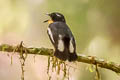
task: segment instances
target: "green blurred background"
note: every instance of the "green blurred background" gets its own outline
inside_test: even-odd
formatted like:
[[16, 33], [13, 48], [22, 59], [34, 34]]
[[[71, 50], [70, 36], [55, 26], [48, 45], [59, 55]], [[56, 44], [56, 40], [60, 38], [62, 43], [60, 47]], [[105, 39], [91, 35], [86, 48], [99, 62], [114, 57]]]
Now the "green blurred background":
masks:
[[[40, 47], [53, 48], [52, 44], [51, 44], [46, 32], [48, 24], [42, 22], [45, 20], [49, 18], [49, 17], [45, 15], [45, 13], [58, 12], [63, 13], [66, 19], [67, 23], [72, 31], [75, 37], [77, 45], [77, 53], [95, 56], [102, 58], [109, 61], [113, 61], [119, 63], [120, 63], [120, 5], [120, 1], [118, 0], [65, 0], [0, 0], [0, 44], [4, 43], [9, 44], [16, 45], [20, 43], [20, 41], [24, 41], [25, 46], [30, 47]], [[33, 55], [29, 55], [26, 62], [25, 71], [25, 80], [48, 80], [48, 78], [46, 73], [47, 65], [47, 57], [41, 56], [36, 56], [35, 61], [34, 63], [34, 60]], [[10, 59], [7, 55], [2, 52], [1, 51], [0, 58], [0, 80], [20, 80], [20, 77], [21, 73], [19, 60], [17, 55], [14, 55], [13, 60], [13, 64], [11, 67], [10, 63]], [[74, 72], [71, 71], [70, 77], [71, 76], [70, 80], [94, 80], [95, 74], [95, 72], [91, 73], [86, 69], [89, 65], [81, 63], [77, 63], [77, 65], [78, 69]], [[100, 69], [100, 72], [102, 80], [119, 80], [120, 78], [117, 74], [111, 71], [104, 69]], [[77, 66], [75, 65], [73, 64], [73, 66]], [[52, 79], [56, 80], [56, 78]]]

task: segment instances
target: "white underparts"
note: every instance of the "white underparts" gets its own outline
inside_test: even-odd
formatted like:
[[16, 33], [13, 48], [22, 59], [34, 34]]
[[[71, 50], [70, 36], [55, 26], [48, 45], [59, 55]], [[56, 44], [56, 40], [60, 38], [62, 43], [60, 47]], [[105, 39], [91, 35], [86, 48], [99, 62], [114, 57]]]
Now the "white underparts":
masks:
[[59, 34], [58, 46], [58, 50], [62, 52], [64, 51], [64, 44], [62, 38], [61, 34], [60, 36]]
[[74, 48], [72, 42], [72, 38], [70, 39], [70, 43], [69, 47], [70, 53], [73, 53], [74, 52]]
[[51, 31], [49, 27], [48, 29], [48, 34], [49, 34], [51, 39], [53, 43], [55, 42], [53, 38], [52, 32]]

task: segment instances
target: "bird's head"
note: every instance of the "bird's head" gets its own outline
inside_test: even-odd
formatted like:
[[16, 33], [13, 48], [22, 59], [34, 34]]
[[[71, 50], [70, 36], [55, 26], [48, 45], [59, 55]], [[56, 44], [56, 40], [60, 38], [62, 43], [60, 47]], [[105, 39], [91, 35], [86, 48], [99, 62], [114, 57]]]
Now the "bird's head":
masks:
[[43, 21], [46, 22], [51, 23], [55, 22], [59, 22], [57, 21], [62, 22], [66, 22], [64, 17], [61, 13], [55, 12], [51, 13], [46, 15], [50, 16], [51, 19], [49, 20]]

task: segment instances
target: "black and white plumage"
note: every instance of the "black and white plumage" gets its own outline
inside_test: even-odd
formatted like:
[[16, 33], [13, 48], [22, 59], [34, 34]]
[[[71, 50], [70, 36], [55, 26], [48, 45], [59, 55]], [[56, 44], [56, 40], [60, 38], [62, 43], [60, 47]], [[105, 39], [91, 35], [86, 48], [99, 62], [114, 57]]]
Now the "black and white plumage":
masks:
[[47, 14], [51, 17], [51, 20], [48, 20], [44, 21], [49, 23], [49, 26], [47, 32], [52, 43], [55, 49], [55, 51], [54, 56], [55, 56], [60, 59], [66, 61], [64, 60], [75, 61], [77, 58], [76, 49], [76, 45], [74, 37], [71, 31], [67, 25], [64, 17], [62, 14], [58, 13], [54, 12], [56, 13]]

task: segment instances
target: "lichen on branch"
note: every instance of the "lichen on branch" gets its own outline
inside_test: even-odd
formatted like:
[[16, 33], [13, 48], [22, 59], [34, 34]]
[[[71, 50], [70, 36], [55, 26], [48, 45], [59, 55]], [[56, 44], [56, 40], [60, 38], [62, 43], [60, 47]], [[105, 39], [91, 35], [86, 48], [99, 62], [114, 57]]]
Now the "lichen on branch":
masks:
[[[96, 57], [92, 56], [82, 55], [84, 54], [78, 54], [78, 58], [76, 62], [81, 62], [95, 65], [99, 65], [97, 66], [99, 67], [111, 70], [117, 73], [120, 73], [120, 64], [114, 62], [108, 61], [103, 60], [105, 59], [100, 59]], [[25, 48], [23, 50], [24, 54], [27, 50], [27, 54], [35, 54], [40, 55], [49, 56], [53, 55], [54, 52], [53, 49], [43, 48], [32, 48], [22, 47]], [[0, 47], [0, 51], [9, 52], [13, 52], [16, 47], [17, 46], [14, 46], [6, 44], [1, 44]], [[16, 52], [20, 53], [20, 50], [18, 49], [14, 52]]]

